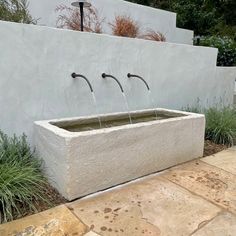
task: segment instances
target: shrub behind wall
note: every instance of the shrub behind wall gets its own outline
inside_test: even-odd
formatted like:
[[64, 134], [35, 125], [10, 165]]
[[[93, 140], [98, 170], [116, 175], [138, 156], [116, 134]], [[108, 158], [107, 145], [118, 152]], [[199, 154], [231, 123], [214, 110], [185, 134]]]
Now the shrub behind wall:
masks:
[[7, 21], [22, 23], [29, 24], [36, 24], [37, 22], [30, 14], [28, 8], [28, 1], [26, 0], [0, 0], [0, 20]]
[[202, 46], [206, 46], [218, 48], [219, 51], [217, 61], [217, 65], [220, 66], [236, 66], [236, 42], [232, 39], [230, 37], [224, 36], [206, 36], [200, 38], [200, 45]]

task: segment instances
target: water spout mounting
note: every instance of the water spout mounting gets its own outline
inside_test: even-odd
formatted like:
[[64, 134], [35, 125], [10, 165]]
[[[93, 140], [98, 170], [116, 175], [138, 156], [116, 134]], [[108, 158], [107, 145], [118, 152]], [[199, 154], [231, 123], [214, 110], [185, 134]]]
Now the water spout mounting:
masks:
[[104, 73], [102, 74], [102, 78], [111, 78], [115, 80], [119, 86], [121, 90], [122, 93], [124, 93], [124, 91], [122, 86], [118, 79], [111, 75]]
[[129, 73], [127, 75], [128, 78], [137, 78], [143, 81], [145, 84], [148, 90], [150, 91], [150, 88], [148, 84], [141, 76]]
[[87, 83], [91, 91], [92, 94], [94, 91], [92, 86], [88, 79], [83, 75], [79, 74], [76, 74], [75, 72], [71, 74], [72, 78], [83, 78]]

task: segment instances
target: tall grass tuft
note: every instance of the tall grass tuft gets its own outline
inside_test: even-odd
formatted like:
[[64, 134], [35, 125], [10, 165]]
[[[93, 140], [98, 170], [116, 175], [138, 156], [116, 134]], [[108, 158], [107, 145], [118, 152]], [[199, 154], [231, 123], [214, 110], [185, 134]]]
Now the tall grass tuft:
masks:
[[142, 36], [143, 39], [155, 41], [164, 42], [166, 41], [166, 37], [161, 32], [155, 31], [151, 29], [149, 29], [146, 33], [146, 34]]
[[217, 144], [221, 144], [229, 146], [232, 146], [236, 144], [236, 108], [227, 107], [222, 109], [214, 108], [206, 109], [202, 109], [198, 107], [188, 107], [183, 110], [190, 112], [199, 113], [204, 113], [206, 118], [206, 124], [205, 139], [212, 141]]
[[215, 108], [211, 108], [205, 112], [206, 118], [206, 139], [212, 140], [214, 142], [218, 144], [222, 144], [230, 146], [236, 144], [236, 110], [232, 108], [226, 108], [219, 110]]
[[111, 23], [110, 23], [112, 30], [112, 34], [118, 36], [134, 38], [138, 37], [140, 32], [140, 28], [137, 22], [133, 20], [130, 16], [122, 15], [124, 16], [119, 15], [121, 16], [116, 16], [114, 21]]
[[21, 216], [26, 212], [32, 211], [35, 212], [36, 210], [34, 203], [39, 200], [47, 201], [43, 193], [43, 189], [46, 183], [46, 179], [43, 176], [40, 170], [41, 164], [40, 160], [36, 158], [34, 152], [32, 152], [26, 140], [26, 136], [16, 137], [10, 138], [4, 134], [0, 130], [0, 222], [6, 222], [14, 219]]

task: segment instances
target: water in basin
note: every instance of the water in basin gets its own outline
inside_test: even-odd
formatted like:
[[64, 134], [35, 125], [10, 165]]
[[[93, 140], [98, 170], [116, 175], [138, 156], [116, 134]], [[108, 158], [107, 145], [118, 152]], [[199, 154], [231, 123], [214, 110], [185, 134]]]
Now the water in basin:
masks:
[[[80, 132], [100, 129], [113, 127], [125, 125], [129, 125], [130, 123], [130, 119], [129, 114], [124, 114], [114, 115], [100, 116], [101, 123], [98, 122], [97, 118], [94, 117], [85, 119], [79, 119], [71, 121], [65, 121], [52, 123], [53, 125], [71, 132]], [[153, 111], [155, 110], [147, 112], [141, 113], [136, 113], [130, 114], [132, 118], [132, 124], [135, 124], [144, 122], [148, 122], [158, 120], [168, 119], [178, 117], [184, 116], [183, 114], [163, 112], [159, 111]]]

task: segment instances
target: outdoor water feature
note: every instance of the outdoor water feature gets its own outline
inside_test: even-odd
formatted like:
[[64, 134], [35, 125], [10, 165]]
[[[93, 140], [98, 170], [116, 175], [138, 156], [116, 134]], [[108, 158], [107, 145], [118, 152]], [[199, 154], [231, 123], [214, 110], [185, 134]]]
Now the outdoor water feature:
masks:
[[[51, 122], [51, 124], [56, 126], [62, 129], [72, 132], [81, 132], [85, 131], [103, 129], [103, 128], [118, 127], [123, 125], [127, 125], [131, 124], [129, 118], [127, 117], [127, 113], [120, 113], [119, 115], [113, 116], [113, 114], [101, 115], [100, 114], [101, 127], [98, 123], [96, 118], [95, 120], [94, 117], [88, 118], [86, 120], [82, 119], [77, 119], [73, 121], [70, 120], [69, 122], [65, 121]], [[145, 110], [141, 113], [137, 113], [129, 112], [130, 115], [132, 115], [132, 124], [137, 124], [139, 123], [153, 121], [158, 120], [162, 120], [185, 116], [184, 114], [178, 113], [173, 113], [166, 111], [161, 111], [157, 112], [154, 108], [154, 110]]]
[[130, 114], [130, 111], [128, 103], [126, 96], [124, 92], [124, 90], [121, 84], [117, 78], [111, 75], [109, 75], [105, 73], [103, 73], [102, 76], [102, 78], [111, 78], [115, 80], [119, 86], [121, 90], [122, 94], [125, 104], [128, 114], [129, 118], [130, 124], [132, 124], [132, 118]]
[[[108, 116], [101, 118], [98, 111], [98, 106], [93, 87], [89, 80], [85, 76], [80, 74], [72, 73], [72, 78], [80, 78], [84, 79], [87, 83], [92, 94], [93, 100], [95, 106], [97, 117], [97, 119], [92, 119], [86, 121], [88, 122], [81, 121], [70, 123], [64, 122], [60, 122], [53, 124], [59, 127], [71, 132], [78, 132], [105, 128], [124, 125], [151, 121], [156, 120], [168, 119], [173, 117], [184, 116], [182, 115], [174, 114], [167, 112], [161, 112], [158, 114], [156, 110], [152, 111], [143, 112], [143, 113], [132, 116], [131, 115], [127, 99], [123, 87], [117, 78], [111, 75], [104, 73], [102, 74], [102, 78], [111, 78], [115, 80], [119, 86], [122, 93], [128, 114], [128, 119], [126, 115], [121, 115], [114, 120], [112, 115], [111, 117]], [[141, 76], [128, 73], [127, 76], [129, 78], [137, 78], [144, 82], [148, 90], [149, 94], [149, 101], [151, 93], [150, 95], [151, 90], [148, 84]], [[153, 106], [152, 102], [150, 105]]]
[[101, 120], [99, 114], [97, 105], [96, 96], [95, 96], [93, 88], [89, 80], [84, 76], [80, 74], [76, 74], [75, 72], [71, 74], [72, 78], [83, 78], [87, 83], [90, 89], [92, 96], [96, 112], [100, 128], [102, 127]]
[[[127, 104], [127, 111], [123, 112], [104, 114], [99, 114], [95, 96], [92, 86], [88, 79], [84, 76], [73, 73], [72, 78], [84, 78], [89, 86], [90, 90], [93, 95], [96, 108], [97, 115], [42, 121], [35, 122], [35, 139], [38, 155], [43, 158], [45, 165], [45, 172], [52, 184], [66, 199], [71, 200], [147, 175], [202, 156], [203, 152], [204, 141], [205, 119], [204, 115], [157, 108], [134, 111], [130, 111]], [[123, 87], [118, 79], [113, 76], [103, 73], [102, 78], [111, 78], [116, 81], [126, 101], [126, 98]], [[146, 87], [150, 92], [150, 88], [145, 80]]]
[[[151, 91], [149, 86], [145, 79], [144, 78], [138, 75], [133, 75], [135, 74], [128, 73], [127, 76], [129, 78], [136, 78], [142, 81], [143, 81], [146, 86], [148, 91], [149, 105], [152, 105], [150, 106], [155, 107], [154, 104]], [[158, 120], [158, 116], [157, 112], [155, 112], [156, 116], [157, 121]]]
[[128, 73], [127, 76], [129, 78], [137, 78], [144, 82], [144, 83], [146, 86], [149, 92], [150, 90], [150, 88], [148, 84], [141, 76], [132, 74], [130, 73]]
[[96, 113], [98, 117], [99, 126], [101, 129], [102, 125], [102, 124], [98, 109], [97, 100], [95, 95], [93, 91], [92, 93], [92, 96], [94, 105], [96, 112]]
[[[180, 44], [173, 44], [169, 36], [176, 34], [182, 43], [181, 36], [175, 30], [176, 23], [175, 14], [168, 13], [174, 19], [170, 22], [167, 18], [162, 29], [158, 26], [160, 21], [154, 21], [158, 25], [154, 29], [163, 32], [169, 32], [165, 39], [171, 42], [166, 43], [109, 36], [105, 34], [93, 34], [29, 25], [1, 22], [1, 31], [4, 36], [1, 41], [2, 52], [5, 63], [1, 67], [2, 74], [0, 107], [2, 111], [1, 128], [8, 135], [26, 133], [33, 150], [35, 146], [40, 158], [44, 159], [46, 173], [51, 182], [66, 198], [71, 199], [82, 196], [123, 183], [194, 158], [201, 155], [203, 135], [204, 117], [192, 114], [155, 108], [159, 105], [170, 108], [193, 107], [199, 99], [201, 108], [209, 107], [218, 100], [225, 104], [231, 103], [232, 96], [231, 89], [231, 76], [228, 68], [216, 68], [216, 62], [217, 50]], [[101, 79], [101, 74], [104, 70], [118, 78], [125, 91], [122, 95], [125, 101], [126, 109], [117, 86], [112, 80]], [[80, 76], [73, 80], [68, 78], [71, 71], [77, 68], [89, 79], [91, 95]], [[150, 87], [146, 87], [139, 81], [128, 80], [126, 76], [127, 72], [137, 72], [146, 79]], [[148, 8], [139, 14], [137, 5], [137, 11], [129, 9], [142, 21], [143, 26], [149, 25], [145, 19], [147, 15], [153, 21], [155, 12], [149, 14]], [[49, 121], [36, 122], [33, 132], [33, 121], [43, 119]], [[144, 36], [145, 30], [142, 26], [142, 31], [139, 35]], [[159, 120], [155, 119], [154, 113], [159, 116]], [[158, 10], [155, 15], [163, 15]], [[121, 13], [123, 9], [114, 8]], [[12, 65], [15, 65], [12, 74]], [[168, 26], [172, 24], [173, 30]]]

